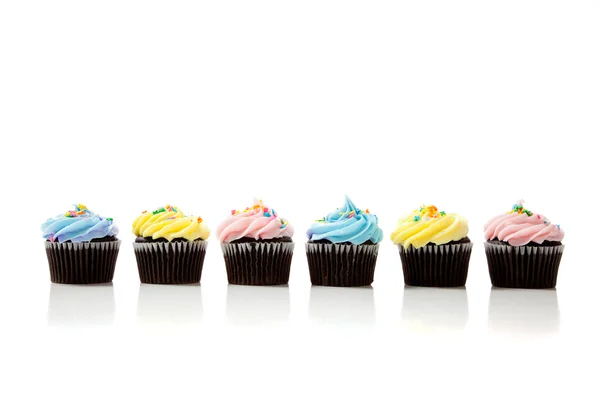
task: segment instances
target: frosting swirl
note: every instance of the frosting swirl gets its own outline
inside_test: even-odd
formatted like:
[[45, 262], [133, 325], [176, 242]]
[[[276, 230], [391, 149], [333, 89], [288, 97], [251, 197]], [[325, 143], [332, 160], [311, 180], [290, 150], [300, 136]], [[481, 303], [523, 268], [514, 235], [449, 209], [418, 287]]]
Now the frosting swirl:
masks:
[[331, 213], [326, 217], [317, 221], [308, 228], [307, 235], [310, 240], [327, 240], [333, 243], [344, 243], [348, 242], [355, 245], [362, 244], [370, 240], [373, 244], [381, 241], [383, 237], [382, 231], [378, 225], [378, 219], [376, 215], [370, 213], [368, 209], [363, 211], [357, 208], [350, 199], [346, 195], [344, 206]]
[[52, 242], [65, 242], [70, 241], [74, 243], [90, 241], [94, 239], [100, 239], [109, 236], [116, 236], [118, 233], [118, 229], [114, 223], [112, 218], [104, 218], [94, 213], [82, 204], [76, 204], [74, 209], [53, 218], [49, 218], [41, 227], [43, 237]]
[[200, 217], [187, 216], [178, 208], [168, 205], [152, 212], [145, 211], [135, 219], [132, 225], [132, 232], [139, 237], [150, 237], [155, 240], [163, 238], [170, 242], [174, 239], [181, 238], [191, 241], [199, 239], [205, 240], [209, 237], [210, 232], [207, 226]]
[[228, 243], [243, 238], [251, 238], [256, 240], [263, 239], [270, 239], [293, 236], [294, 230], [287, 220], [280, 218], [274, 209], [267, 206], [260, 200], [255, 199], [252, 207], [247, 207], [243, 210], [232, 210], [231, 215], [221, 222], [217, 228], [216, 233], [219, 239], [223, 243]]
[[486, 240], [496, 239], [506, 242], [513, 246], [522, 246], [531, 242], [540, 244], [546, 241], [561, 241], [564, 237], [564, 232], [559, 225], [552, 224], [547, 218], [540, 214], [535, 214], [523, 207], [523, 199], [516, 203], [510, 212], [496, 216], [487, 222], [484, 226], [484, 235]]
[[396, 229], [391, 233], [391, 239], [394, 244], [403, 246], [407, 248], [412, 245], [416, 249], [424, 246], [429, 243], [440, 245], [465, 238], [468, 233], [468, 221], [463, 217], [456, 214], [447, 214], [443, 211], [439, 211], [434, 205], [427, 206], [423, 205], [420, 209], [414, 211], [410, 214], [399, 219]]

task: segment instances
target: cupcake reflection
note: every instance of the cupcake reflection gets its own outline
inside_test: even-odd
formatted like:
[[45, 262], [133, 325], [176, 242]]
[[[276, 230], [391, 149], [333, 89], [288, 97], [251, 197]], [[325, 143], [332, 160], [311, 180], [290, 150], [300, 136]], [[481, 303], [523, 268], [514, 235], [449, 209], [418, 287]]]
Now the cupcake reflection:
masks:
[[338, 287], [312, 286], [310, 291], [309, 314], [310, 319], [318, 323], [323, 324], [364, 325], [374, 325], [375, 321], [375, 311], [374, 292], [373, 288], [369, 286], [363, 287]]
[[137, 311], [137, 319], [139, 323], [151, 325], [178, 325], [200, 323], [203, 313], [201, 291], [201, 287], [199, 284], [179, 285], [166, 285], [140, 284]]
[[260, 286], [235, 285], [231, 284], [227, 288], [227, 295], [226, 312], [227, 320], [233, 324], [249, 326], [256, 325], [287, 323], [289, 318], [290, 308], [289, 289], [288, 285]]
[[560, 321], [560, 315], [556, 289], [533, 290], [523, 289], [511, 289], [492, 287], [489, 302], [488, 328], [494, 332], [521, 335], [534, 335], [555, 333], [559, 331]]
[[468, 297], [465, 287], [455, 288], [436, 288], [405, 286], [403, 295], [402, 316], [403, 321], [407, 323], [413, 328], [421, 330], [446, 330], [455, 331], [464, 330], [468, 321], [469, 314], [468, 309]]
[[113, 323], [115, 314], [115, 304], [113, 287], [112, 283], [103, 284], [81, 285], [68, 285], [52, 283], [50, 287], [50, 292], [47, 318], [49, 325], [58, 326], [97, 326], [110, 325]]

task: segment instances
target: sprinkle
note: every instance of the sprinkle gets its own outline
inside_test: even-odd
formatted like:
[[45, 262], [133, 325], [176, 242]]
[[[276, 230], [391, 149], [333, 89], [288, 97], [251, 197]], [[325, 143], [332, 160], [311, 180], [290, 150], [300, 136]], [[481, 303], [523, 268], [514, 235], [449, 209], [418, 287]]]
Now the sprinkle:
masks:
[[559, 224], [556, 225], [559, 230], [561, 229]]
[[166, 211], [167, 210], [163, 207], [159, 209], [154, 211], [153, 212], [154, 215], [161, 213]]
[[546, 224], [549, 222], [546, 220], [544, 220], [543, 223]]
[[144, 210], [142, 213], [142, 214], [147, 213], [147, 210]]
[[106, 220], [111, 221], [113, 221], [113, 218], [106, 218]]
[[440, 214], [442, 216], [446, 216], [446, 212], [445, 211], [441, 211]]
[[263, 216], [264, 215], [265, 217], [269, 217], [272, 215], [268, 212], [264, 212]]
[[198, 224], [202, 223], [203, 221], [204, 220], [200, 217], [198, 217], [197, 220]]
[[368, 208], [364, 211], [368, 214], [370, 213]]
[[421, 219], [421, 217], [419, 216], [414, 216], [413, 221], [420, 221]]
[[77, 210], [76, 215], [83, 215], [84, 213], [84, 211], [78, 211]]
[[236, 210], [234, 209], [231, 210], [231, 215], [235, 215], [236, 214]]

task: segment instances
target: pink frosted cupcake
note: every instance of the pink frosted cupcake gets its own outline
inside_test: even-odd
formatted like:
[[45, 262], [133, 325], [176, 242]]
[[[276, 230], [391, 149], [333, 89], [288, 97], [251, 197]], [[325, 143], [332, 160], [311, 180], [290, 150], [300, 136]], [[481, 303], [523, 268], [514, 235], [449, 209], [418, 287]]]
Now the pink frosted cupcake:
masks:
[[287, 220], [280, 218], [274, 209], [264, 205], [263, 200], [255, 200], [254, 205], [243, 210], [232, 210], [231, 215], [217, 227], [216, 234], [221, 244], [227, 271], [229, 284], [250, 285], [275, 285], [288, 283], [294, 244], [292, 240], [293, 228]]
[[512, 211], [494, 217], [484, 225], [485, 249], [491, 281], [494, 286], [514, 288], [554, 288], [556, 284], [559, 266], [564, 248], [562, 241], [564, 237], [564, 232], [559, 225], [552, 224], [547, 218], [540, 214], [536, 214], [524, 208], [522, 200], [513, 206]]

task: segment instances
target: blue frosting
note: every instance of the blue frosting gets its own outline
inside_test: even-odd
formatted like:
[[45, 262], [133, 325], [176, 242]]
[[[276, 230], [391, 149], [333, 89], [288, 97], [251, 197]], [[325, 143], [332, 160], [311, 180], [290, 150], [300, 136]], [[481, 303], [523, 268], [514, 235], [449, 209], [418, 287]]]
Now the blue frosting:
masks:
[[344, 206], [333, 212], [323, 219], [316, 222], [308, 229], [307, 234], [308, 238], [312, 240], [327, 240], [333, 243], [343, 243], [348, 242], [354, 244], [362, 244], [370, 240], [374, 243], [379, 243], [383, 238], [383, 233], [378, 224], [378, 219], [376, 215], [362, 211], [355, 206], [350, 199], [346, 196]]
[[90, 211], [83, 205], [80, 204], [75, 206], [75, 210], [49, 219], [41, 226], [43, 237], [47, 240], [54, 242], [63, 242], [70, 241], [75, 243], [80, 242], [88, 242], [94, 239], [99, 239], [108, 236], [116, 236], [118, 233], [118, 229], [111, 218], [104, 218]]

